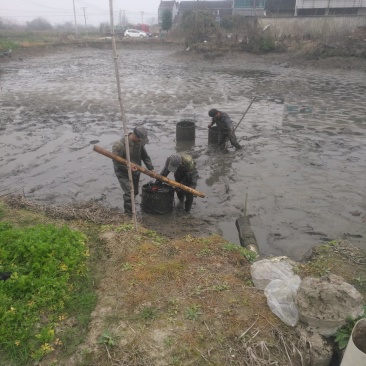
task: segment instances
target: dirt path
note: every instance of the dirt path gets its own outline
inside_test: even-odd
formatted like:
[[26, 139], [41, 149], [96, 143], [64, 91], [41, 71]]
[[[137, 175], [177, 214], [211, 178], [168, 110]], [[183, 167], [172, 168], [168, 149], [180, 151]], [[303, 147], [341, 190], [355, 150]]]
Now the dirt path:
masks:
[[[171, 236], [220, 233], [228, 240], [239, 243], [235, 221], [243, 208], [246, 192], [253, 231], [263, 254], [285, 254], [299, 260], [314, 244], [344, 236], [365, 249], [366, 230], [365, 160], [366, 146], [365, 132], [366, 124], [365, 61], [354, 59], [340, 59], [301, 61], [282, 55], [269, 56], [235, 55], [210, 59], [165, 47], [158, 49], [128, 48], [119, 51], [121, 79], [129, 127], [142, 123], [150, 131], [150, 143], [147, 147], [157, 171], [161, 170], [167, 156], [176, 151], [188, 151], [195, 157], [200, 175], [198, 189], [206, 193], [208, 198], [195, 200], [191, 216], [177, 209], [170, 215], [152, 216], [139, 211], [139, 218], [146, 226]], [[44, 203], [58, 204], [93, 199], [107, 206], [122, 207], [122, 194], [110, 160], [91, 151], [93, 143], [110, 150], [112, 143], [122, 135], [111, 49], [71, 48], [43, 53], [40, 57], [14, 54], [12, 60], [1, 63], [0, 94], [1, 133], [0, 142], [1, 153], [0, 194], [24, 191], [27, 198]], [[227, 111], [236, 122], [255, 95], [255, 101], [236, 133], [244, 149], [237, 153], [231, 146], [224, 155], [207, 143], [208, 110], [213, 107]], [[183, 118], [194, 118], [197, 123], [195, 145], [183, 146], [175, 142], [176, 122]], [[142, 185], [151, 179], [145, 176]]]

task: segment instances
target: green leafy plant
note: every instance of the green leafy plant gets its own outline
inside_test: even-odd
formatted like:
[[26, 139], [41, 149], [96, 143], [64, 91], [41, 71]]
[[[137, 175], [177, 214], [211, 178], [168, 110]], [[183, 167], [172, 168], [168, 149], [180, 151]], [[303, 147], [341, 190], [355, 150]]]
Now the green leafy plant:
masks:
[[339, 349], [343, 350], [342, 349], [346, 348], [352, 333], [352, 331], [357, 321], [361, 319], [366, 318], [366, 306], [364, 306], [364, 311], [363, 315], [360, 316], [355, 319], [350, 316], [346, 318], [346, 323], [344, 326], [337, 330], [335, 337], [335, 341], [338, 345]]
[[205, 248], [204, 248], [197, 253], [197, 256], [200, 257], [208, 257], [213, 255], [213, 253], [211, 249], [207, 247]]
[[55, 334], [55, 329], [62, 320], [68, 317], [68, 311], [72, 310], [71, 304], [75, 297], [75, 293], [81, 292], [88, 274], [86, 263], [89, 253], [85, 244], [86, 238], [84, 234], [65, 227], [59, 228], [52, 225], [39, 225], [28, 228], [14, 228], [10, 223], [0, 222], [0, 271], [11, 271], [11, 277], [6, 281], [0, 281], [0, 312], [1, 316], [0, 341], [2, 350], [7, 356], [18, 364], [29, 364], [29, 358], [39, 360], [48, 353], [52, 352], [59, 342]]
[[173, 338], [169, 336], [165, 338], [164, 341], [165, 346], [169, 348], [170, 347], [172, 346], [173, 342]]
[[190, 307], [186, 309], [186, 318], [191, 320], [195, 320], [201, 315], [200, 306], [195, 304]]
[[242, 255], [251, 263], [253, 263], [256, 257], [256, 253], [240, 246], [237, 244], [230, 243], [226, 243], [222, 246], [225, 251], [238, 252]]
[[147, 230], [145, 234], [145, 235], [153, 240], [153, 244], [157, 246], [158, 246], [165, 241], [164, 237], [160, 236], [159, 234], [152, 230]]
[[141, 316], [144, 320], [152, 320], [156, 318], [157, 316], [157, 310], [155, 307], [151, 306], [145, 306], [142, 310], [140, 314]]
[[229, 289], [229, 285], [227, 283], [223, 283], [221, 284], [217, 284], [212, 287], [213, 290], [217, 292], [219, 292], [224, 291]]
[[134, 269], [133, 265], [128, 262], [124, 263], [122, 266], [122, 270], [125, 271], [133, 270]]
[[116, 342], [115, 338], [109, 330], [105, 330], [99, 337], [97, 342], [100, 344], [107, 345], [105, 346], [111, 347], [115, 346]]

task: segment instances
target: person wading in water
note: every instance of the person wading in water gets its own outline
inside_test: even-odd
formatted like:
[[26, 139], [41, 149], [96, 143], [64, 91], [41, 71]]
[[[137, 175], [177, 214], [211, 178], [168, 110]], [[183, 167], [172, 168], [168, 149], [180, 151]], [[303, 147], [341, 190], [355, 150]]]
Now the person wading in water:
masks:
[[225, 148], [226, 143], [229, 138], [232, 145], [237, 149], [242, 149], [242, 146], [238, 142], [234, 130], [233, 123], [231, 119], [227, 113], [220, 111], [216, 109], [211, 109], [208, 113], [209, 116], [212, 117], [212, 122], [208, 126], [209, 129], [216, 123], [218, 130], [218, 145], [223, 148]]

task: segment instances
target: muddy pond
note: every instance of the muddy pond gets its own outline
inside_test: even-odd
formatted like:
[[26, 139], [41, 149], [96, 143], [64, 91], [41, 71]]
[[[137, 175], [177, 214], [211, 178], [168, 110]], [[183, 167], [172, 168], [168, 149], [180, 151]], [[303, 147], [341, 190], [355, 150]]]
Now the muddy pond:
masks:
[[[220, 234], [232, 243], [240, 243], [234, 221], [243, 211], [247, 197], [247, 210], [262, 255], [287, 255], [299, 261], [314, 245], [343, 237], [366, 250], [366, 74], [355, 70], [300, 68], [276, 61], [270, 57], [241, 55], [211, 59], [172, 49], [118, 49], [119, 66], [126, 116], [130, 129], [137, 125], [144, 125], [149, 131], [148, 150], [156, 171], [160, 172], [168, 156], [175, 152], [188, 152], [194, 156], [200, 176], [197, 189], [205, 193], [205, 198], [196, 197], [190, 215], [176, 207], [170, 215], [152, 215], [142, 212], [140, 207], [141, 197], [137, 197], [138, 219], [147, 227], [170, 236]], [[29, 199], [39, 203], [56, 205], [93, 199], [106, 206], [123, 208], [122, 192], [114, 173], [111, 160], [93, 151], [94, 144], [111, 151], [112, 143], [122, 137], [123, 131], [120, 115], [112, 51], [107, 49], [77, 48], [56, 51], [40, 56], [18, 58], [15, 51], [12, 59], [1, 63], [0, 92], [0, 195], [12, 193], [24, 194]], [[208, 143], [208, 109], [215, 108], [227, 112], [236, 124], [254, 96], [258, 97], [235, 132], [243, 150], [237, 151], [230, 146], [225, 153]], [[187, 118], [196, 121], [196, 137], [193, 143], [176, 143], [176, 123]], [[150, 177], [141, 175], [140, 186], [150, 181]]]

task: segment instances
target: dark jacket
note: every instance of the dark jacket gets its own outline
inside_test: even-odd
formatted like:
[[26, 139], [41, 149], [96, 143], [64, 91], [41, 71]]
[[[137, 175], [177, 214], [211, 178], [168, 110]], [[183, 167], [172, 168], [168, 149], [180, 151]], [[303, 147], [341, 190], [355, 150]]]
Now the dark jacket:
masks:
[[217, 118], [215, 117], [212, 118], [212, 125], [216, 124], [219, 130], [232, 130], [233, 128], [233, 123], [231, 119], [227, 113], [219, 111], [220, 113], [220, 117]]
[[[144, 146], [141, 142], [136, 143], [129, 140], [130, 158], [131, 162], [141, 166], [141, 162], [143, 161], [145, 165], [148, 170], [153, 170], [154, 168], [152, 164], [151, 160]], [[112, 150], [113, 154], [115, 154], [127, 160], [126, 153], [125, 138], [123, 137], [122, 139], [114, 143]], [[121, 163], [117, 162], [113, 160], [114, 167], [115, 171], [123, 173], [128, 174], [128, 170], [127, 166]], [[139, 175], [139, 171], [132, 173], [135, 175]], [[130, 132], [129, 136], [132, 134]]]
[[[174, 176], [176, 181], [184, 185], [194, 188], [196, 187], [198, 179], [198, 173], [195, 162], [191, 156], [187, 154], [180, 154], [182, 161], [179, 167], [175, 173], [174, 171]], [[170, 161], [170, 156], [166, 161], [165, 166], [160, 174], [165, 177], [171, 172], [167, 169]]]

